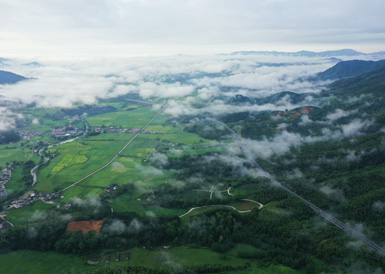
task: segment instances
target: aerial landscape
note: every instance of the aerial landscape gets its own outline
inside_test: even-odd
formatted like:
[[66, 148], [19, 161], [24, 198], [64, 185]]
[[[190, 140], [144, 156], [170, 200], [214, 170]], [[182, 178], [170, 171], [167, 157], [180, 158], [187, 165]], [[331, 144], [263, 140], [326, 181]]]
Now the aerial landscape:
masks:
[[[352, 5], [346, 8], [330, 1], [308, 4], [284, 1], [244, 1], [242, 6], [226, 1], [187, 1], [179, 6], [173, 1], [84, 1], [80, 3], [42, 0], [36, 3], [1, 1], [0, 104], [0, 273], [225, 273], [229, 274], [262, 273], [384, 273], [385, 263], [385, 23], [381, 21], [384, 4], [378, 1], [365, 5], [357, 1], [341, 1]], [[334, 13], [318, 13], [324, 5], [337, 8]], [[281, 28], [281, 17], [292, 20], [289, 25]], [[371, 13], [366, 21], [358, 15]]]

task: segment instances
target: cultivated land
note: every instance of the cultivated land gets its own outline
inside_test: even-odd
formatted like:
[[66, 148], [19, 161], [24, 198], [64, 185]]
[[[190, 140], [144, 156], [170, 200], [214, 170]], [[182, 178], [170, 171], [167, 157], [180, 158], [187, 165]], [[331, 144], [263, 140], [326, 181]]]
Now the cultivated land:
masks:
[[[385, 72], [379, 72], [337, 83], [330, 95], [326, 92], [319, 94], [321, 107], [302, 107], [291, 110], [238, 113], [222, 116], [212, 120], [201, 117], [170, 117], [152, 110], [149, 105], [120, 98], [106, 101], [96, 106], [81, 106], [77, 109], [63, 110], [39, 110], [25, 109], [23, 113], [35, 122], [27, 125], [31, 138], [1, 147], [3, 164], [18, 161], [12, 169], [12, 178], [7, 187], [9, 200], [3, 199], [6, 210], [2, 215], [16, 227], [6, 230], [0, 240], [5, 253], [0, 258], [14, 260], [8, 250], [28, 249], [76, 254], [83, 263], [76, 266], [82, 272], [96, 271], [106, 265], [104, 257], [111, 254], [111, 262], [107, 264], [108, 268], [123, 267], [146, 266], [154, 269], [180, 271], [187, 267], [199, 267], [199, 273], [302, 273], [347, 273], [345, 267], [360, 261], [362, 270], [374, 272], [378, 266], [385, 267], [380, 252], [384, 249], [369, 240], [379, 243], [383, 242], [384, 178], [384, 144], [383, 79]], [[81, 221], [84, 226], [94, 220], [104, 221], [98, 234], [92, 230], [88, 233], [65, 231], [69, 221]], [[114, 262], [114, 255], [119, 251], [121, 255], [128, 250], [132, 253], [130, 262]], [[102, 261], [90, 270], [84, 262], [88, 256]], [[242, 105], [243, 100], [249, 106], [254, 101], [238, 95], [230, 103]], [[368, 92], [375, 94], [377, 98], [370, 107], [366, 102]], [[370, 90], [360, 90], [362, 81], [369, 81]], [[281, 97], [293, 96], [285, 93], [269, 99], [273, 103]], [[65, 134], [55, 135], [52, 127], [59, 127]], [[80, 133], [71, 136], [69, 128], [78, 128]], [[56, 253], [47, 253], [48, 259], [63, 256]], [[33, 257], [45, 256], [45, 253], [34, 253]], [[90, 111], [89, 116], [83, 115], [84, 108]], [[354, 97], [346, 95], [346, 90], [352, 91]], [[32, 179], [37, 176], [37, 183], [32, 186]], [[334, 139], [325, 141], [331, 133]], [[327, 212], [334, 212], [338, 220]], [[322, 102], [329, 103], [322, 108]]]
[[[173, 171], [158, 169], [148, 162], [153, 153], [160, 147], [168, 148], [167, 156], [178, 157], [185, 155], [196, 155], [225, 150], [223, 145], [205, 139], [193, 133], [184, 132], [181, 127], [170, 122], [168, 117], [161, 114], [145, 129], [149, 132], [153, 132], [157, 134], [140, 134], [115, 160], [111, 165], [73, 187], [61, 193], [63, 197], [52, 201], [56, 204], [72, 203], [74, 198], [87, 199], [93, 196], [103, 195], [104, 189], [111, 185], [122, 187], [126, 185], [134, 185], [131, 191], [106, 200], [107, 204], [117, 213], [132, 212], [145, 216], [150, 212], [160, 217], [177, 217], [185, 213], [189, 208], [170, 208], [144, 203], [152, 194], [153, 189], [162, 184], [178, 185], [183, 183], [172, 177]], [[127, 142], [133, 137], [135, 133], [105, 133], [100, 135], [80, 137], [71, 142], [61, 144], [50, 148], [45, 145], [45, 154], [51, 155], [49, 161], [38, 169], [38, 183], [32, 188], [20, 181], [23, 176], [23, 166], [14, 168], [12, 178], [7, 187], [10, 193], [17, 191], [31, 193], [31, 191], [50, 193], [63, 189], [71, 184], [101, 167], [113, 158]], [[189, 266], [207, 263], [219, 263], [223, 265], [241, 265], [248, 261], [229, 254], [224, 261], [221, 255], [210, 250], [192, 249], [185, 247], [176, 247], [168, 250], [150, 251], [142, 249], [132, 249], [130, 264], [157, 267], [169, 267], [164, 261], [165, 256], [171, 258], [179, 264]], [[51, 273], [56, 269], [62, 271], [91, 271], [104, 266], [104, 255], [99, 255], [102, 262], [95, 266], [86, 265], [83, 258], [64, 255], [52, 252], [44, 253], [22, 250], [8, 254], [0, 255], [0, 260], [17, 261], [23, 258], [23, 266], [13, 264], [12, 271], [21, 272], [32, 267], [36, 269], [36, 273]], [[156, 113], [149, 108], [138, 105], [126, 105], [119, 111], [88, 117], [86, 121], [91, 128], [110, 127], [127, 129], [143, 127]], [[16, 226], [43, 221], [47, 212], [56, 206], [52, 204], [38, 201], [32, 205], [6, 211], [6, 219]], [[0, 146], [2, 163], [17, 161], [24, 162], [31, 158], [33, 142], [46, 142], [55, 144], [59, 142], [44, 136], [34, 136], [31, 142], [24, 141], [14, 144]], [[57, 110], [41, 110], [25, 109], [24, 114], [33, 115], [39, 120], [39, 124], [31, 125], [26, 129], [33, 131], [49, 131], [53, 128], [65, 126], [68, 120], [50, 120], [48, 115], [54, 116]], [[199, 198], [209, 199], [210, 195], [189, 190], [185, 195], [188, 200]], [[247, 210], [254, 208], [254, 204], [245, 202], [230, 204], [238, 209]], [[36, 164], [40, 161], [37, 150], [32, 157]], [[205, 209], [194, 211], [191, 216], [199, 215]], [[122, 108], [122, 104], [112, 103], [113, 107]]]
[[31, 147], [32, 147], [30, 143], [28, 142], [17, 142], [19, 143], [4, 145], [0, 145], [0, 166], [3, 167], [8, 163], [15, 161], [22, 162], [24, 162], [30, 158], [32, 154]]
[[[161, 216], [178, 216], [185, 213], [188, 208], [173, 209], [156, 206], [149, 206], [143, 207], [142, 197], [151, 194], [151, 189], [165, 183], [176, 185], [180, 183], [172, 178], [172, 172], [155, 168], [147, 162], [151, 156], [158, 147], [171, 147], [167, 155], [171, 157], [179, 157], [183, 155], [197, 155], [212, 152], [218, 152], [224, 149], [222, 144], [212, 142], [192, 133], [185, 132], [180, 126], [168, 121], [169, 117], [162, 114], [153, 120], [146, 130], [157, 134], [140, 134], [115, 160], [111, 165], [73, 187], [60, 194], [64, 197], [53, 202], [58, 203], [71, 203], [74, 198], [86, 198], [103, 194], [106, 187], [113, 184], [120, 186], [130, 184], [136, 187], [129, 193], [120, 195], [113, 199], [108, 200], [111, 208], [117, 212], [128, 212], [133, 211], [144, 215], [149, 209], [155, 214]], [[46, 148], [45, 152], [51, 155], [50, 161], [38, 169], [38, 182], [31, 190], [39, 192], [50, 193], [63, 189], [106, 164], [134, 135], [134, 133], [105, 133], [100, 135], [81, 137], [71, 142], [62, 144], [51, 148]], [[143, 127], [156, 113], [146, 106], [115, 103], [108, 103], [118, 109], [118, 111], [88, 117], [87, 122], [92, 129], [101, 126], [127, 129]], [[24, 115], [32, 115], [39, 120], [39, 124], [28, 126], [28, 130], [48, 131], [66, 124], [68, 120], [51, 120], [46, 117], [54, 117], [57, 109], [40, 110], [24, 109]], [[4, 161], [25, 161], [32, 155], [32, 151], [26, 145], [32, 146], [32, 142], [23, 141], [17, 144], [7, 145], [7, 154], [1, 154]], [[30, 207], [9, 211], [8, 219], [18, 224], [29, 222], [28, 217], [36, 208], [41, 211], [51, 206], [37, 206], [40, 202]], [[22, 191], [27, 188], [20, 180], [23, 175], [23, 167], [14, 168], [14, 174], [9, 184], [9, 192]], [[51, 140], [44, 136], [35, 136], [33, 142]], [[34, 158], [37, 163], [39, 158], [36, 152]], [[193, 198], [197, 193], [187, 194]], [[170, 146], [177, 143], [176, 147]]]
[[[89, 273], [106, 266], [104, 253], [94, 258], [100, 259], [98, 265], [88, 265], [86, 262], [87, 258], [70, 255], [65, 255], [54, 252], [47, 252], [43, 253], [34, 251], [25, 250], [21, 250], [6, 254], [0, 254], [0, 273], [27, 273], [36, 274], [67, 273]], [[119, 262], [114, 261], [115, 256], [112, 253], [110, 265], [113, 266], [135, 265], [139, 266], [144, 265], [156, 268], [165, 268], [170, 267], [170, 264], [179, 265], [195, 266], [197, 265], [219, 263], [225, 265], [240, 266], [248, 262], [253, 262], [250, 260], [237, 258], [238, 249], [244, 249], [244, 246], [233, 248], [225, 258], [222, 254], [215, 253], [207, 249], [198, 249], [182, 247], [167, 249], [150, 251], [145, 249], [132, 249], [131, 252], [130, 262], [123, 260]], [[299, 273], [285, 266], [272, 265], [267, 267], [255, 266], [252, 273], [264, 273], [292, 274]], [[233, 274], [238, 273], [246, 274], [244, 271], [230, 271], [225, 273]], [[124, 251], [120, 254], [124, 257]], [[19, 260], [23, 261], [22, 265]]]

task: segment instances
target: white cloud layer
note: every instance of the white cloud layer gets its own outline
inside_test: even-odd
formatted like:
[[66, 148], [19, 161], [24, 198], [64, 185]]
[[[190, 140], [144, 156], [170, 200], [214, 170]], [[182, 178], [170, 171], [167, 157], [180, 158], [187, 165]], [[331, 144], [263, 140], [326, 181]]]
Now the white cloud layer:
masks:
[[[305, 45], [309, 48], [322, 49], [339, 48], [353, 45], [364, 50], [380, 50], [380, 45], [384, 44], [384, 34], [385, 24], [383, 19], [384, 1], [376, 0], [365, 2], [358, 0], [315, 0], [279, 1], [265, 0], [261, 1], [245, 0], [241, 2], [226, 0], [188, 0], [184, 1], [170, 0], [74, 0], [62, 1], [40, 0], [33, 1], [21, 0], [1, 0], [0, 16], [2, 52], [13, 54], [36, 54], [56, 56], [66, 54], [91, 55], [98, 56], [102, 54], [172, 54], [179, 53], [231, 51], [242, 49], [282, 50], [282, 47], [293, 50]], [[217, 70], [216, 65], [207, 64], [207, 70]]]
[[[4, 69], [31, 78], [13, 85], [0, 85], [1, 101], [5, 100], [27, 104], [34, 103], [39, 107], [59, 107], [68, 108], [78, 103], [85, 104], [95, 104], [99, 99], [115, 97], [129, 93], [137, 93], [145, 99], [152, 100], [168, 100], [166, 112], [173, 115], [192, 114], [206, 112], [216, 115], [230, 112], [266, 110], [291, 108], [298, 107], [284, 98], [275, 105], [269, 104], [262, 106], [227, 106], [227, 100], [238, 93], [251, 97], [263, 97], [282, 91], [290, 90], [298, 93], [309, 92], [317, 93], [322, 90], [324, 83], [318, 83], [302, 80], [308, 76], [326, 69], [335, 64], [322, 59], [303, 57], [204, 55], [206, 56], [182, 56], [140, 58], [111, 58], [75, 60], [39, 59], [40, 66], [28, 66], [24, 64], [37, 60], [31, 59], [18, 59], [7, 61]], [[4, 107], [1, 111], [1, 123], [3, 128], [12, 126], [14, 122]], [[205, 108], [196, 109], [195, 105], [203, 102], [208, 103]], [[309, 95], [309, 102], [313, 99]]]

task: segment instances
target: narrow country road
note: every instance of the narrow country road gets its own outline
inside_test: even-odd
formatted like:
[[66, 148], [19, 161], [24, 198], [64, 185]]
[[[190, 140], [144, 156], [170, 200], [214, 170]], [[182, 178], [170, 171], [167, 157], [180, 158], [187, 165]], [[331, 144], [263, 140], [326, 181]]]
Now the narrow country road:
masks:
[[[82, 120], [85, 125], [85, 131], [83, 135], [67, 140], [53, 145], [48, 146], [48, 148], [50, 148], [63, 144], [71, 142], [77, 139], [77, 138], [86, 136], [88, 132], [89, 128], [88, 124], [84, 119]], [[32, 187], [37, 183], [37, 177], [36, 170], [40, 165], [40, 164], [35, 166], [31, 169], [30, 174], [31, 174], [33, 178]], [[43, 157], [42, 153], [45, 149], [44, 147], [40, 149], [38, 153], [40, 157]], [[50, 159], [45, 157], [44, 157], [44, 161], [43, 164], [44, 164]], [[34, 154], [32, 152], [32, 155], [30, 159], [32, 158]], [[33, 145], [35, 145], [34, 142]], [[34, 152], [34, 149], [33, 150]]]
[[235, 207], [227, 205], [206, 205], [208, 206], [194, 207], [192, 208], [187, 212], [179, 216], [179, 218], [181, 218], [187, 215], [193, 211], [197, 209], [203, 208], [214, 207], [225, 207], [230, 208], [238, 212], [239, 213], [247, 213], [252, 211], [253, 210], [249, 210], [241, 211], [236, 209]]
[[[251, 210], [240, 211], [235, 208], [235, 207], [227, 205], [207, 205], [209, 206], [194, 207], [189, 210], [185, 213], [179, 216], [179, 218], [181, 218], [187, 215], [196, 209], [210, 207], [226, 207], [231, 208], [240, 213], [247, 213], [253, 211]], [[263, 206], [264, 205], [256, 201], [249, 199], [241, 199], [244, 201], [255, 203], [259, 205], [259, 208], [257, 209], [261, 209]], [[199, 191], [210, 192], [210, 198], [211, 200], [212, 196], [214, 185], [209, 191], [201, 190], [196, 190], [194, 191]], [[221, 192], [227, 192], [229, 196], [233, 196], [234, 195], [230, 193], [230, 189], [233, 187], [230, 187], [226, 190]]]
[[128, 145], [133, 141], [134, 141], [137, 136], [158, 116], [163, 110], [163, 108], [161, 108], [157, 114], [142, 128], [136, 133], [134, 137], [130, 139], [120, 151], [106, 164], [98, 169], [87, 175], [69, 186], [60, 191], [61, 192], [63, 192], [73, 187], [83, 181], [99, 172], [107, 167], [119, 156], [121, 152], [123, 152]]

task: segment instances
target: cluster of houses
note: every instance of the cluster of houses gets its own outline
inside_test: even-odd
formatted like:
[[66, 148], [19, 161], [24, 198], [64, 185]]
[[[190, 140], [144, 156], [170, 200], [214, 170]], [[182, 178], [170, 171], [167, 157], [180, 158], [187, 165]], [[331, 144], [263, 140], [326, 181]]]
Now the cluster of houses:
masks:
[[41, 131], [27, 130], [29, 131], [19, 131], [19, 134], [21, 138], [21, 140], [28, 140], [33, 137], [35, 136], [42, 135], [45, 133]]
[[28, 140], [33, 137], [39, 135], [50, 135], [54, 138], [58, 138], [69, 137], [77, 136], [83, 134], [84, 132], [83, 130], [77, 127], [67, 127], [66, 126], [62, 127], [56, 128], [51, 131], [44, 132], [40, 131], [29, 130], [27, 131], [19, 131], [19, 134], [22, 140]]
[[53, 199], [59, 198], [61, 196], [59, 192], [56, 192], [49, 194], [42, 192], [31, 191], [33, 192], [26, 197], [26, 198], [13, 201], [12, 202], [10, 206], [10, 208], [20, 208], [22, 207], [31, 205], [38, 200], [43, 200], [41, 201], [47, 202]]
[[73, 122], [79, 120], [79, 118], [77, 115], [73, 117], [64, 117], [64, 119], [66, 119], [71, 120], [68, 122], [68, 126], [65, 126], [53, 129], [54, 130], [45, 132], [37, 130], [19, 131], [19, 134], [22, 140], [28, 140], [35, 136], [47, 135], [51, 135], [55, 138], [60, 138], [72, 136], [76, 136], [80, 134], [83, 134], [84, 131], [75, 126], [72, 125]]
[[169, 142], [164, 145], [168, 146], [172, 146], [172, 147], [180, 145], [179, 143], [178, 143]]
[[[120, 253], [116, 253], [115, 258], [115, 262], [119, 262], [120, 260]], [[126, 252], [125, 255], [125, 260], [129, 261], [130, 259], [130, 252]], [[106, 255], [105, 263], [106, 261], [106, 263], [110, 263], [111, 257], [111, 255]]]
[[46, 132], [46, 135], [50, 135], [55, 138], [72, 137], [80, 135], [84, 133], [85, 132], [81, 129], [77, 127], [71, 127], [69, 128], [65, 126], [63, 127], [62, 127], [54, 129], [50, 132]]
[[13, 224], [9, 224], [11, 223], [5, 221], [1, 221], [1, 218], [0, 221], [0, 231], [5, 230], [13, 226], [11, 225]]
[[3, 197], [5, 197], [7, 194], [5, 186], [10, 180], [11, 179], [12, 169], [14, 167], [14, 163], [11, 163], [1, 170], [0, 177], [0, 198]]
[[110, 185], [106, 188], [104, 190], [105, 192], [109, 192], [109, 193], [114, 191], [118, 189], [118, 185], [117, 184], [113, 184], [111, 185]]
[[207, 146], [196, 146], [192, 147], [192, 149], [205, 149], [209, 147]]
[[285, 112], [279, 111], [275, 116], [275, 118], [281, 118], [285, 116], [290, 116], [287, 118], [291, 119], [295, 119], [299, 117], [303, 114], [308, 114], [315, 109], [312, 107], [303, 107], [299, 112], [295, 111], [290, 111], [290, 113], [287, 109]]
[[[142, 129], [138, 128], [131, 128], [127, 129], [112, 127], [95, 127], [93, 130], [98, 133], [137, 133]], [[162, 134], [164, 133], [160, 133], [151, 131], [144, 130], [140, 133], [147, 134]]]

